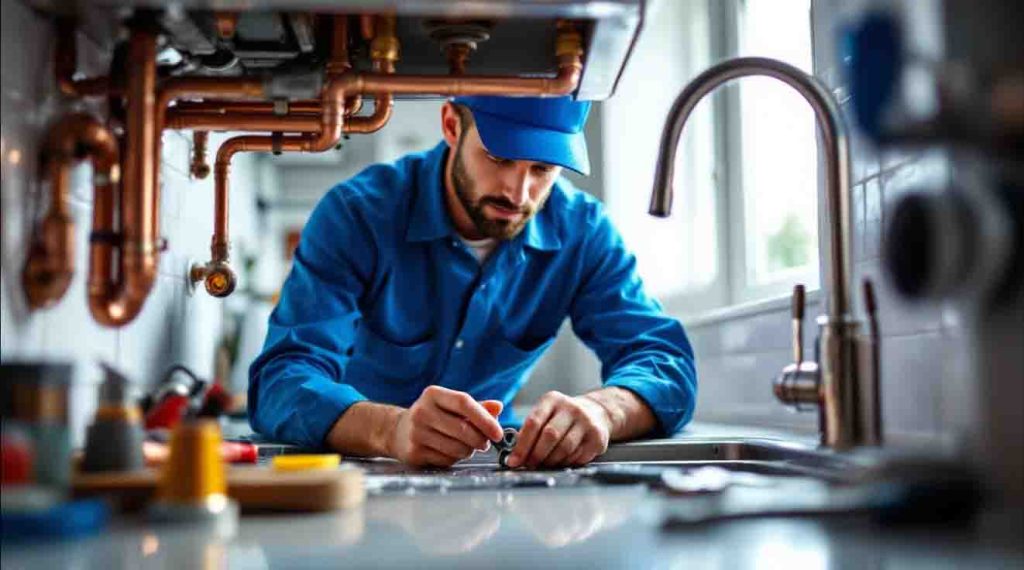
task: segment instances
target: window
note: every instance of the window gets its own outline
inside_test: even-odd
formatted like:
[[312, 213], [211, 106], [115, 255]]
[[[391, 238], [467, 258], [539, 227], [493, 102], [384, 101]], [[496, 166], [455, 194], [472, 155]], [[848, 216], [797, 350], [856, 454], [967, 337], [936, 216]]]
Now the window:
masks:
[[697, 106], [684, 131], [677, 154], [673, 216], [663, 221], [646, 215], [658, 146], [667, 111], [685, 84], [716, 61], [741, 55], [755, 55], [779, 59], [811, 72], [810, 0], [690, 0], [651, 2], [642, 33], [614, 97], [602, 105], [606, 199], [611, 215], [638, 259], [638, 268], [650, 292], [661, 299], [672, 312], [691, 315], [722, 307], [784, 296], [798, 280], [812, 289], [818, 287], [817, 148], [813, 111], [794, 90], [772, 78], [744, 78], [720, 89]]
[[[741, 143], [735, 178], [740, 187], [739, 198], [743, 212], [730, 212], [732, 219], [742, 218], [742, 255], [733, 256], [742, 263], [733, 293], [734, 301], [751, 301], [787, 293], [794, 282], [800, 280], [813, 289], [818, 285], [817, 210], [817, 158], [814, 116], [810, 106], [790, 87], [772, 78], [748, 78], [738, 82], [739, 98], [738, 119]], [[812, 72], [810, 25], [810, 0], [745, 0], [738, 5], [739, 54], [769, 57], [787, 62], [807, 72]]]
[[680, 292], [716, 290], [722, 272], [715, 212], [718, 206], [715, 182], [714, 124], [711, 105], [702, 105], [694, 113], [681, 140], [675, 171], [675, 205], [672, 217], [666, 220], [654, 218], [647, 214], [660, 138], [664, 120], [676, 96], [691, 78], [710, 65], [713, 60], [708, 1], [671, 1], [649, 2], [642, 32], [613, 97], [602, 103], [604, 200], [613, 219], [630, 248], [637, 253], [639, 270], [649, 291], [661, 299]]

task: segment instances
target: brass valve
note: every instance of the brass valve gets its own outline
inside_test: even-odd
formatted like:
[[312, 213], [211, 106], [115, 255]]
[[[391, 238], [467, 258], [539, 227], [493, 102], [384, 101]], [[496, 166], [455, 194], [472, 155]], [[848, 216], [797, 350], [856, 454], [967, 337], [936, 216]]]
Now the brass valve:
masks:
[[215, 297], [227, 297], [234, 291], [237, 285], [237, 275], [233, 269], [227, 261], [211, 261], [203, 265], [193, 264], [190, 270], [190, 279], [193, 285], [203, 280], [207, 293]]

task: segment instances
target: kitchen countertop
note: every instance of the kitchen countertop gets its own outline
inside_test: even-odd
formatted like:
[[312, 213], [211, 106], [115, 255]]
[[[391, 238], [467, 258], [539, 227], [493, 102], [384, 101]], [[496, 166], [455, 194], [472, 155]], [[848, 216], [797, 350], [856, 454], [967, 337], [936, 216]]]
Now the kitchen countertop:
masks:
[[[243, 516], [237, 531], [230, 536], [215, 536], [201, 528], [156, 524], [141, 517], [118, 518], [102, 536], [45, 544], [3, 544], [2, 568], [103, 568], [136, 567], [198, 568], [227, 566], [245, 568], [368, 566], [443, 567], [642, 567], [731, 568], [753, 566], [801, 568], [831, 567], [1024, 568], [1024, 549], [1019, 538], [1024, 528], [1021, 512], [984, 512], [973, 524], [884, 527], [860, 517], [749, 520], [713, 523], [665, 531], [661, 524], [664, 509], [686, 498], [671, 498], [639, 485], [473, 490], [371, 496], [362, 507], [330, 513], [295, 515], [264, 514]], [[679, 437], [782, 437], [779, 433], [723, 426], [697, 425]]]

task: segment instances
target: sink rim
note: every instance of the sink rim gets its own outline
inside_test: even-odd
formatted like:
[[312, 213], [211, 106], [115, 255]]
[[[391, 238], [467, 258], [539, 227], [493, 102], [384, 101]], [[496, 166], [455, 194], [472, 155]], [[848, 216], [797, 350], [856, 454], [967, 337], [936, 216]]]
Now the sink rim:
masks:
[[[694, 437], [690, 438], [654, 439], [612, 444], [606, 452], [594, 460], [591, 464], [608, 464], [613, 463], [654, 465], [668, 467], [702, 467], [707, 466], [764, 468], [781, 473], [809, 476], [836, 481], [849, 480], [868, 466], [860, 459], [844, 453], [802, 442], [768, 437]], [[463, 466], [484, 465], [494, 463], [496, 456], [493, 450], [480, 454], [456, 464]]]

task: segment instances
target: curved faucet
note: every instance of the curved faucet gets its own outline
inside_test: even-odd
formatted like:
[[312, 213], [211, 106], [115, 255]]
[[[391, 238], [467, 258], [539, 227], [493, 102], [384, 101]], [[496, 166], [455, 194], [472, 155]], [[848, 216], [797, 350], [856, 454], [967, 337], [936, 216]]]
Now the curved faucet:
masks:
[[830, 262], [826, 263], [827, 315], [817, 319], [820, 329], [819, 362], [803, 362], [801, 345], [803, 302], [802, 285], [794, 293], [794, 344], [796, 359], [775, 381], [775, 396], [789, 405], [814, 404], [820, 408], [821, 444], [841, 449], [859, 445], [881, 443], [881, 433], [877, 381], [877, 337], [859, 338], [860, 323], [850, 315], [850, 201], [849, 151], [846, 130], [834, 99], [819, 81], [794, 66], [769, 58], [745, 57], [724, 61], [703, 72], [687, 85], [676, 99], [670, 111], [662, 135], [649, 214], [660, 217], [670, 216], [673, 193], [672, 184], [676, 151], [682, 131], [693, 109], [709, 93], [728, 81], [749, 76], [773, 77], [794, 88], [813, 108], [822, 137], [825, 159], [825, 191]]

